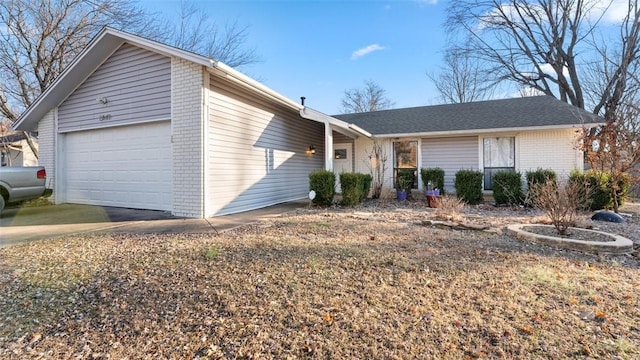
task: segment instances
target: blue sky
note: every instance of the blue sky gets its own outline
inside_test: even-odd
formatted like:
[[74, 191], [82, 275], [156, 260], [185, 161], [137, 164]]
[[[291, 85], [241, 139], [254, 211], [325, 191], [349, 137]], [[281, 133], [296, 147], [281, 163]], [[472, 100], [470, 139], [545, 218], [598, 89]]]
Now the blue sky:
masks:
[[[439, 103], [439, 96], [426, 74], [438, 70], [447, 38], [442, 27], [447, 2], [427, 1], [296, 1], [250, 1], [199, 1], [198, 6], [220, 23], [237, 20], [239, 24], [249, 26], [248, 46], [254, 48], [261, 61], [240, 70], [291, 99], [298, 101], [300, 96], [306, 96], [306, 105], [329, 114], [339, 113], [341, 100], [346, 89], [363, 88], [365, 80], [373, 80], [386, 90], [388, 98], [395, 102], [395, 107], [421, 106]], [[144, 1], [154, 10], [169, 14], [177, 12], [179, 1]]]

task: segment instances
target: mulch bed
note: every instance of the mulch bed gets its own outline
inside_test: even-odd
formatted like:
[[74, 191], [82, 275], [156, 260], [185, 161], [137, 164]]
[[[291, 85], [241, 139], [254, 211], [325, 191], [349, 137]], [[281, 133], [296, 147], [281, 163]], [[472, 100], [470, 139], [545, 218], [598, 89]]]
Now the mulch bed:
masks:
[[[420, 224], [436, 214], [419, 203], [376, 202], [354, 209], [304, 209], [215, 236], [171, 234], [153, 235], [80, 235], [0, 249], [0, 358], [280, 358], [431, 358], [446, 359], [481, 358], [640, 358], [640, 266], [635, 256], [602, 256], [565, 251], [514, 240], [498, 230], [507, 223], [540, 222], [544, 217], [527, 209], [505, 209], [488, 206], [466, 207], [462, 215], [467, 221], [490, 224], [495, 231], [468, 231], [437, 229]], [[604, 225], [622, 233], [638, 225], [638, 212], [634, 212], [626, 228]]]

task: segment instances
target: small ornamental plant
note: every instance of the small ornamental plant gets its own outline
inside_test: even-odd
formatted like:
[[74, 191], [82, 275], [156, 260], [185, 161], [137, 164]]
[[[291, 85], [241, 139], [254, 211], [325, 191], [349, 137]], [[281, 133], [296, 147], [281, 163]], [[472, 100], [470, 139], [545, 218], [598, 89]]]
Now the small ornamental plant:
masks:
[[574, 226], [578, 211], [584, 204], [589, 202], [589, 185], [583, 182], [575, 181], [565, 181], [557, 183], [554, 179], [548, 179], [543, 183], [535, 183], [531, 185], [530, 190], [532, 194], [531, 200], [534, 207], [544, 211], [557, 231], [559, 235], [568, 235], [568, 229]]

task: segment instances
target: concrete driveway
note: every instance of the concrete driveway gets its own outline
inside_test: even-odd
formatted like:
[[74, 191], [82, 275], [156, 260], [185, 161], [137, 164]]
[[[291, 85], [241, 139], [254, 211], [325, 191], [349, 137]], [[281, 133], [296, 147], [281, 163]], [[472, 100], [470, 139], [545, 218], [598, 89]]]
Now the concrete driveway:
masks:
[[169, 212], [71, 204], [65, 204], [22, 208], [18, 207], [5, 209], [1, 214], [0, 223], [0, 248], [22, 243], [62, 236], [85, 233], [133, 233], [137, 234], [154, 233], [185, 233], [214, 234], [263, 219], [280, 215], [298, 208], [308, 206], [309, 201], [300, 201], [280, 204], [270, 207], [242, 213], [204, 219], [181, 218], [173, 216]]

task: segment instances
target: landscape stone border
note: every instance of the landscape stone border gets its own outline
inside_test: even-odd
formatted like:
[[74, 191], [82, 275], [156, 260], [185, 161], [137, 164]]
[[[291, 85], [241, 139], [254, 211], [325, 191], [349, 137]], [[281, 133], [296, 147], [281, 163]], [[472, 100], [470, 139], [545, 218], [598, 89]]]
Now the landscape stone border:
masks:
[[633, 252], [633, 243], [630, 239], [614, 234], [594, 230], [582, 229], [577, 230], [597, 233], [606, 236], [611, 237], [614, 241], [606, 242], [589, 241], [543, 235], [530, 232], [523, 229], [525, 227], [542, 227], [553, 228], [553, 225], [523, 224], [507, 225], [507, 233], [517, 238], [541, 244], [554, 246], [560, 248], [599, 253], [625, 254]]

